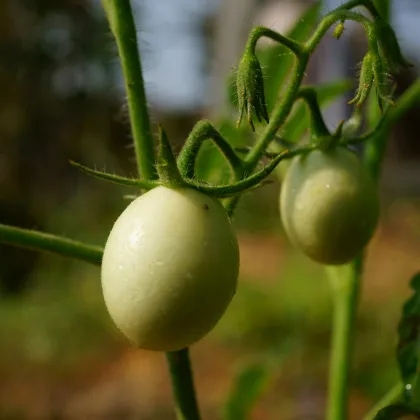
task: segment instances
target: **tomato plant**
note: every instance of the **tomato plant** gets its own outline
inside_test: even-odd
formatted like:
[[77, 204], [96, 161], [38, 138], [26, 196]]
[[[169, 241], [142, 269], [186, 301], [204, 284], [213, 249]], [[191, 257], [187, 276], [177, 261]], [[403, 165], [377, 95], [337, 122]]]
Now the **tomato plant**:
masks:
[[[289, 237], [308, 256], [325, 265], [332, 279], [334, 305], [331, 365], [327, 411], [327, 420], [344, 420], [348, 418], [349, 383], [358, 295], [364, 260], [364, 248], [373, 234], [379, 215], [377, 184], [390, 126], [420, 98], [420, 84], [416, 83], [395, 102], [393, 91], [384, 79], [388, 72], [396, 72], [411, 65], [403, 56], [393, 29], [387, 20], [385, 1], [350, 0], [317, 20], [319, 3], [309, 10], [302, 21], [312, 21], [311, 31], [298, 31], [299, 24], [287, 37], [263, 26], [256, 26], [250, 34], [236, 72], [236, 88], [239, 116], [235, 125], [229, 118], [225, 122], [229, 139], [208, 120], [199, 121], [190, 133], [176, 158], [162, 126], [158, 132], [159, 151], [155, 154], [155, 137], [150, 122], [136, 37], [136, 29], [129, 0], [102, 0], [117, 45], [124, 77], [139, 176], [130, 178], [93, 170], [73, 162], [74, 166], [86, 173], [102, 180], [138, 187], [140, 196], [133, 201], [115, 222], [104, 249], [53, 235], [0, 224], [0, 242], [58, 253], [102, 266], [102, 281], [104, 298], [113, 321], [133, 343], [142, 348], [167, 352], [178, 418], [184, 420], [198, 420], [200, 416], [194, 389], [188, 347], [210, 331], [223, 314], [235, 292], [239, 266], [239, 254], [236, 236], [229, 221], [242, 194], [264, 185], [266, 178], [283, 162], [292, 160], [277, 171], [283, 182], [280, 202], [282, 222]], [[333, 133], [327, 129], [320, 107], [326, 102], [326, 91], [338, 86], [302, 86], [309, 60], [322, 39], [335, 24], [334, 37], [341, 38], [347, 21], [359, 23], [367, 33], [368, 49], [362, 62], [358, 88], [352, 102], [355, 111], [349, 120], [341, 122]], [[404, 401], [391, 404], [401, 397], [403, 387], [399, 384], [366, 416], [366, 420], [385, 419], [418, 414], [420, 405], [420, 382], [418, 376], [418, 318], [420, 314], [420, 291], [418, 276], [412, 282], [414, 294], [404, 307], [399, 333], [397, 357], [404, 387]], [[231, 170], [223, 182], [210, 182], [195, 166], [204, 141], [212, 141]], [[237, 388], [253, 399], [266, 382], [264, 372], [255, 367], [243, 372], [242, 380], [247, 386]], [[265, 64], [273, 67], [276, 88], [266, 97], [264, 72]], [[271, 54], [257, 50], [257, 43], [263, 37], [269, 38], [278, 44]], [[252, 130], [252, 145], [238, 148], [238, 137], [244, 137], [244, 118]], [[371, 117], [367, 131], [363, 132], [360, 108], [367, 103]], [[359, 159], [348, 147], [363, 144], [363, 154]], [[292, 65], [287, 89], [279, 94], [290, 64]], [[232, 413], [244, 413], [250, 404], [247, 400], [246, 409], [232, 403]], [[310, 134], [308, 142], [297, 144], [307, 127]], [[286, 65], [281, 60], [287, 49]], [[366, 9], [367, 15], [359, 12], [358, 7]], [[260, 168], [261, 162], [268, 158], [269, 162]]]

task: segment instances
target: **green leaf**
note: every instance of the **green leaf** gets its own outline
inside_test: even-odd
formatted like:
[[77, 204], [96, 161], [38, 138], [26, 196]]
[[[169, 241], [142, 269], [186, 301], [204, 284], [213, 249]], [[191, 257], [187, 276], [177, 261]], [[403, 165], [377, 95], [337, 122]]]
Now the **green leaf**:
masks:
[[406, 397], [409, 402], [412, 396], [412, 392], [407, 390], [412, 388], [407, 386], [413, 384], [413, 378], [417, 373], [420, 337], [420, 272], [411, 279], [410, 285], [414, 292], [412, 296], [407, 300], [403, 307], [402, 316], [398, 326], [398, 333], [397, 360], [400, 372], [405, 389]]
[[266, 366], [259, 364], [253, 364], [245, 367], [236, 378], [233, 388], [228, 398], [225, 408], [224, 419], [227, 420], [244, 420], [248, 418], [252, 409], [265, 390], [272, 376], [271, 370]]
[[[420, 412], [404, 404], [394, 404], [384, 408], [380, 410], [374, 418], [374, 420], [396, 420], [406, 418], [405, 416], [414, 416], [420, 420]], [[409, 417], [412, 418], [414, 417]]]

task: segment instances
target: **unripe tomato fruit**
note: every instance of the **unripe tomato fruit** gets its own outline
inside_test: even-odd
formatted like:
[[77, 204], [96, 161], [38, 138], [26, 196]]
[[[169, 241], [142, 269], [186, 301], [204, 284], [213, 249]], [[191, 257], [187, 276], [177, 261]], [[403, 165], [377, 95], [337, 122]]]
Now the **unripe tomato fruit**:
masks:
[[226, 213], [220, 202], [195, 190], [188, 188], [171, 189], [161, 186], [150, 191], [133, 201], [123, 212], [113, 226], [105, 247], [102, 264], [102, 287], [106, 305], [111, 317], [117, 326], [134, 344], [143, 349], [159, 351], [174, 351], [187, 347], [204, 336], [214, 327], [225, 311], [236, 290], [239, 267], [239, 254], [237, 238]]
[[294, 157], [283, 181], [280, 197], [280, 209], [282, 221], [287, 235], [293, 244], [315, 261], [325, 264], [338, 265], [354, 259], [369, 241], [377, 225], [379, 214], [379, 200], [375, 184], [355, 153], [344, 147], [338, 146], [328, 151], [314, 150], [305, 155]]

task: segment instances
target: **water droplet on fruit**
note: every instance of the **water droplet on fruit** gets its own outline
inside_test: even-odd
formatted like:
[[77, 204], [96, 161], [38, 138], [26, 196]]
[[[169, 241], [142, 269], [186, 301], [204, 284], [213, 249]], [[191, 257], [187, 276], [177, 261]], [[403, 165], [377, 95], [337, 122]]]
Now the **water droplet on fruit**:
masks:
[[135, 231], [130, 234], [129, 240], [129, 244], [132, 246], [138, 243], [143, 236], [144, 236], [144, 232], [140, 230], [141, 231]]

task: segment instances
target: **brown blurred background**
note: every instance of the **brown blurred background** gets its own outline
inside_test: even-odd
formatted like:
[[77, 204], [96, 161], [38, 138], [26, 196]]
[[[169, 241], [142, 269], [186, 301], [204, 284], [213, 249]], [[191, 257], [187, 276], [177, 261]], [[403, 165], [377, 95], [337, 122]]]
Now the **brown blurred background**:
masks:
[[[2, 0], [0, 6], [0, 222], [47, 231], [102, 245], [113, 222], [128, 202], [122, 196], [135, 192], [85, 177], [68, 164], [68, 159], [129, 176], [136, 171], [116, 51], [99, 2], [84, 0]], [[98, 268], [53, 255], [40, 254], [0, 245], [0, 419], [175, 419], [164, 355], [132, 349], [110, 322], [102, 300]], [[242, 260], [239, 290], [229, 310], [213, 332], [191, 349], [197, 388], [204, 419], [223, 419], [223, 408], [238, 373], [245, 366], [273, 360], [272, 374], [262, 397], [252, 412], [251, 419], [322, 419], [325, 402], [331, 320], [331, 295], [323, 269], [295, 251], [283, 236], [277, 208], [278, 186], [277, 182], [244, 197], [235, 218], [240, 238]], [[208, 0], [133, 1], [138, 28], [152, 119], [164, 124], [174, 144], [180, 145], [195, 122], [204, 115], [216, 118], [232, 111], [226, 104], [226, 80], [240, 54], [251, 26], [260, 22], [286, 33], [311, 1]], [[413, 110], [393, 129], [381, 186], [383, 206], [381, 223], [369, 249], [357, 335], [356, 355], [352, 375], [351, 407], [352, 419], [357, 419], [398, 379], [394, 355], [395, 333], [401, 307], [408, 294], [408, 280], [420, 267], [420, 187], [418, 126], [420, 108]], [[366, 46], [358, 30], [351, 26], [340, 42], [327, 38], [312, 61], [307, 81], [315, 82], [354, 76]], [[332, 126], [351, 112], [342, 98], [326, 111], [327, 122]], [[395, 15], [397, 34], [415, 13], [420, 21], [420, 6], [415, 2], [405, 1], [406, 15]], [[396, 79], [401, 92], [417, 77], [418, 66]], [[408, 57], [417, 64], [420, 60], [418, 44], [404, 43]], [[326, 10], [334, 7], [334, 1], [325, 4]]]

